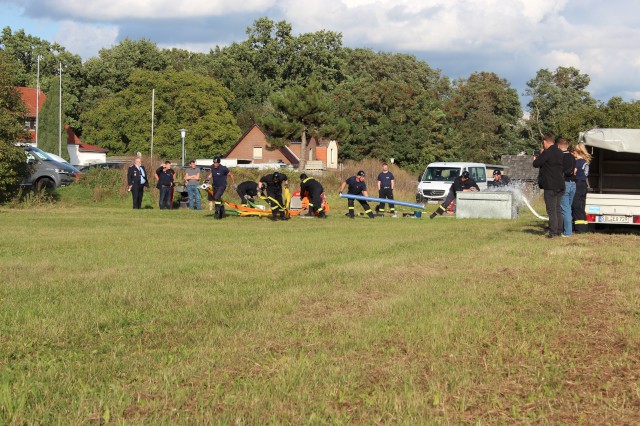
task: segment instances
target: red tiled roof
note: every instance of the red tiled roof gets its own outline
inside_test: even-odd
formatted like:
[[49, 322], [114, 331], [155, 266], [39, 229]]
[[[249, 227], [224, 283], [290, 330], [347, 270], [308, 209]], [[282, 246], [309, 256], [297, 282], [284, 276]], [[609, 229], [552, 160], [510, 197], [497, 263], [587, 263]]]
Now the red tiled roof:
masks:
[[18, 92], [20, 93], [21, 97], [27, 108], [27, 117], [36, 117], [36, 100], [39, 102], [38, 111], [42, 111], [42, 106], [46, 99], [45, 93], [40, 90], [39, 96], [37, 96], [37, 88], [21, 87], [17, 87]]
[[79, 145], [79, 152], [108, 152], [108, 150], [97, 146], [84, 143], [78, 138], [74, 131], [70, 128], [68, 124], [65, 124], [65, 130], [67, 133], [67, 144], [75, 145]]

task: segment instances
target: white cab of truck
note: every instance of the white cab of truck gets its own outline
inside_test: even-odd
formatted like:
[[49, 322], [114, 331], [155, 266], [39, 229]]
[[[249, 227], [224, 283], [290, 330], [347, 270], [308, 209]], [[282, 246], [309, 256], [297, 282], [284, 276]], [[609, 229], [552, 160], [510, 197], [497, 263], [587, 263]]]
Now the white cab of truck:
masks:
[[586, 207], [587, 221], [591, 224], [617, 224], [640, 225], [640, 129], [593, 129], [580, 134], [580, 142], [585, 144], [592, 156], [588, 178], [589, 188], [586, 199]]
[[482, 163], [456, 162], [436, 162], [429, 164], [419, 179], [416, 197], [416, 201], [420, 203], [424, 202], [437, 204], [444, 200], [455, 178], [461, 175], [463, 171], [468, 171], [471, 178], [475, 180], [481, 190], [487, 189], [487, 180], [486, 165]]

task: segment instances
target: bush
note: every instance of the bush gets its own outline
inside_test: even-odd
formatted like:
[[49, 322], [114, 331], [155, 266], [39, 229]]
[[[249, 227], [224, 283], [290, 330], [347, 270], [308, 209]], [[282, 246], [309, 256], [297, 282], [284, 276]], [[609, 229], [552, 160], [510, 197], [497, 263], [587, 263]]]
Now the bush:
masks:
[[29, 173], [29, 167], [26, 161], [24, 152], [19, 148], [12, 145], [4, 141], [0, 141], [0, 203], [4, 203], [17, 196], [20, 190], [20, 183], [28, 177]]
[[77, 185], [90, 189], [92, 193], [91, 197], [94, 202], [99, 202], [109, 198], [123, 198], [127, 193], [126, 174], [126, 170], [94, 168], [87, 172], [81, 175]]

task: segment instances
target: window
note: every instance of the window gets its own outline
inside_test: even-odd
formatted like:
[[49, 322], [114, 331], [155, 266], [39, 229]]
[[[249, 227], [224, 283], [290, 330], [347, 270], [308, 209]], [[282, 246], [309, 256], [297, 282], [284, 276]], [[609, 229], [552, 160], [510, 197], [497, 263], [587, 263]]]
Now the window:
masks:
[[253, 159], [262, 159], [263, 157], [263, 148], [259, 146], [257, 147], [253, 147]]
[[27, 130], [31, 129], [31, 121], [29, 120], [25, 120], [24, 125], [24, 129]]
[[485, 168], [483, 167], [470, 167], [469, 169], [470, 177], [475, 180], [473, 181], [480, 182], [484, 182], [486, 181], [486, 177]]

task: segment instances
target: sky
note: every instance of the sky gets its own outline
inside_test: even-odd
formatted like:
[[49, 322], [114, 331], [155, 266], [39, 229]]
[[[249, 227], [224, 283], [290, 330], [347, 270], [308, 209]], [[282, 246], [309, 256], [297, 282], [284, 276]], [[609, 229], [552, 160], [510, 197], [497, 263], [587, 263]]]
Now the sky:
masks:
[[155, 42], [162, 48], [181, 48], [196, 52], [207, 52], [216, 46], [223, 46], [246, 39], [246, 28], [252, 26], [254, 20], [265, 16], [275, 21], [285, 20], [291, 24], [295, 34], [326, 30], [343, 33], [343, 46], [369, 48], [375, 51], [412, 54], [453, 79], [481, 71], [495, 72], [517, 89], [524, 104], [528, 100], [522, 96], [528, 82], [541, 69], [555, 70], [558, 66], [573, 66], [592, 77], [588, 89], [593, 97], [604, 102], [617, 95], [627, 101], [640, 99], [640, 0], [275, 0], [0, 0], [0, 28], [10, 27], [14, 32], [23, 28], [26, 33], [59, 44], [85, 60], [97, 55], [100, 48], [109, 48], [126, 38], [135, 39], [145, 38]]

